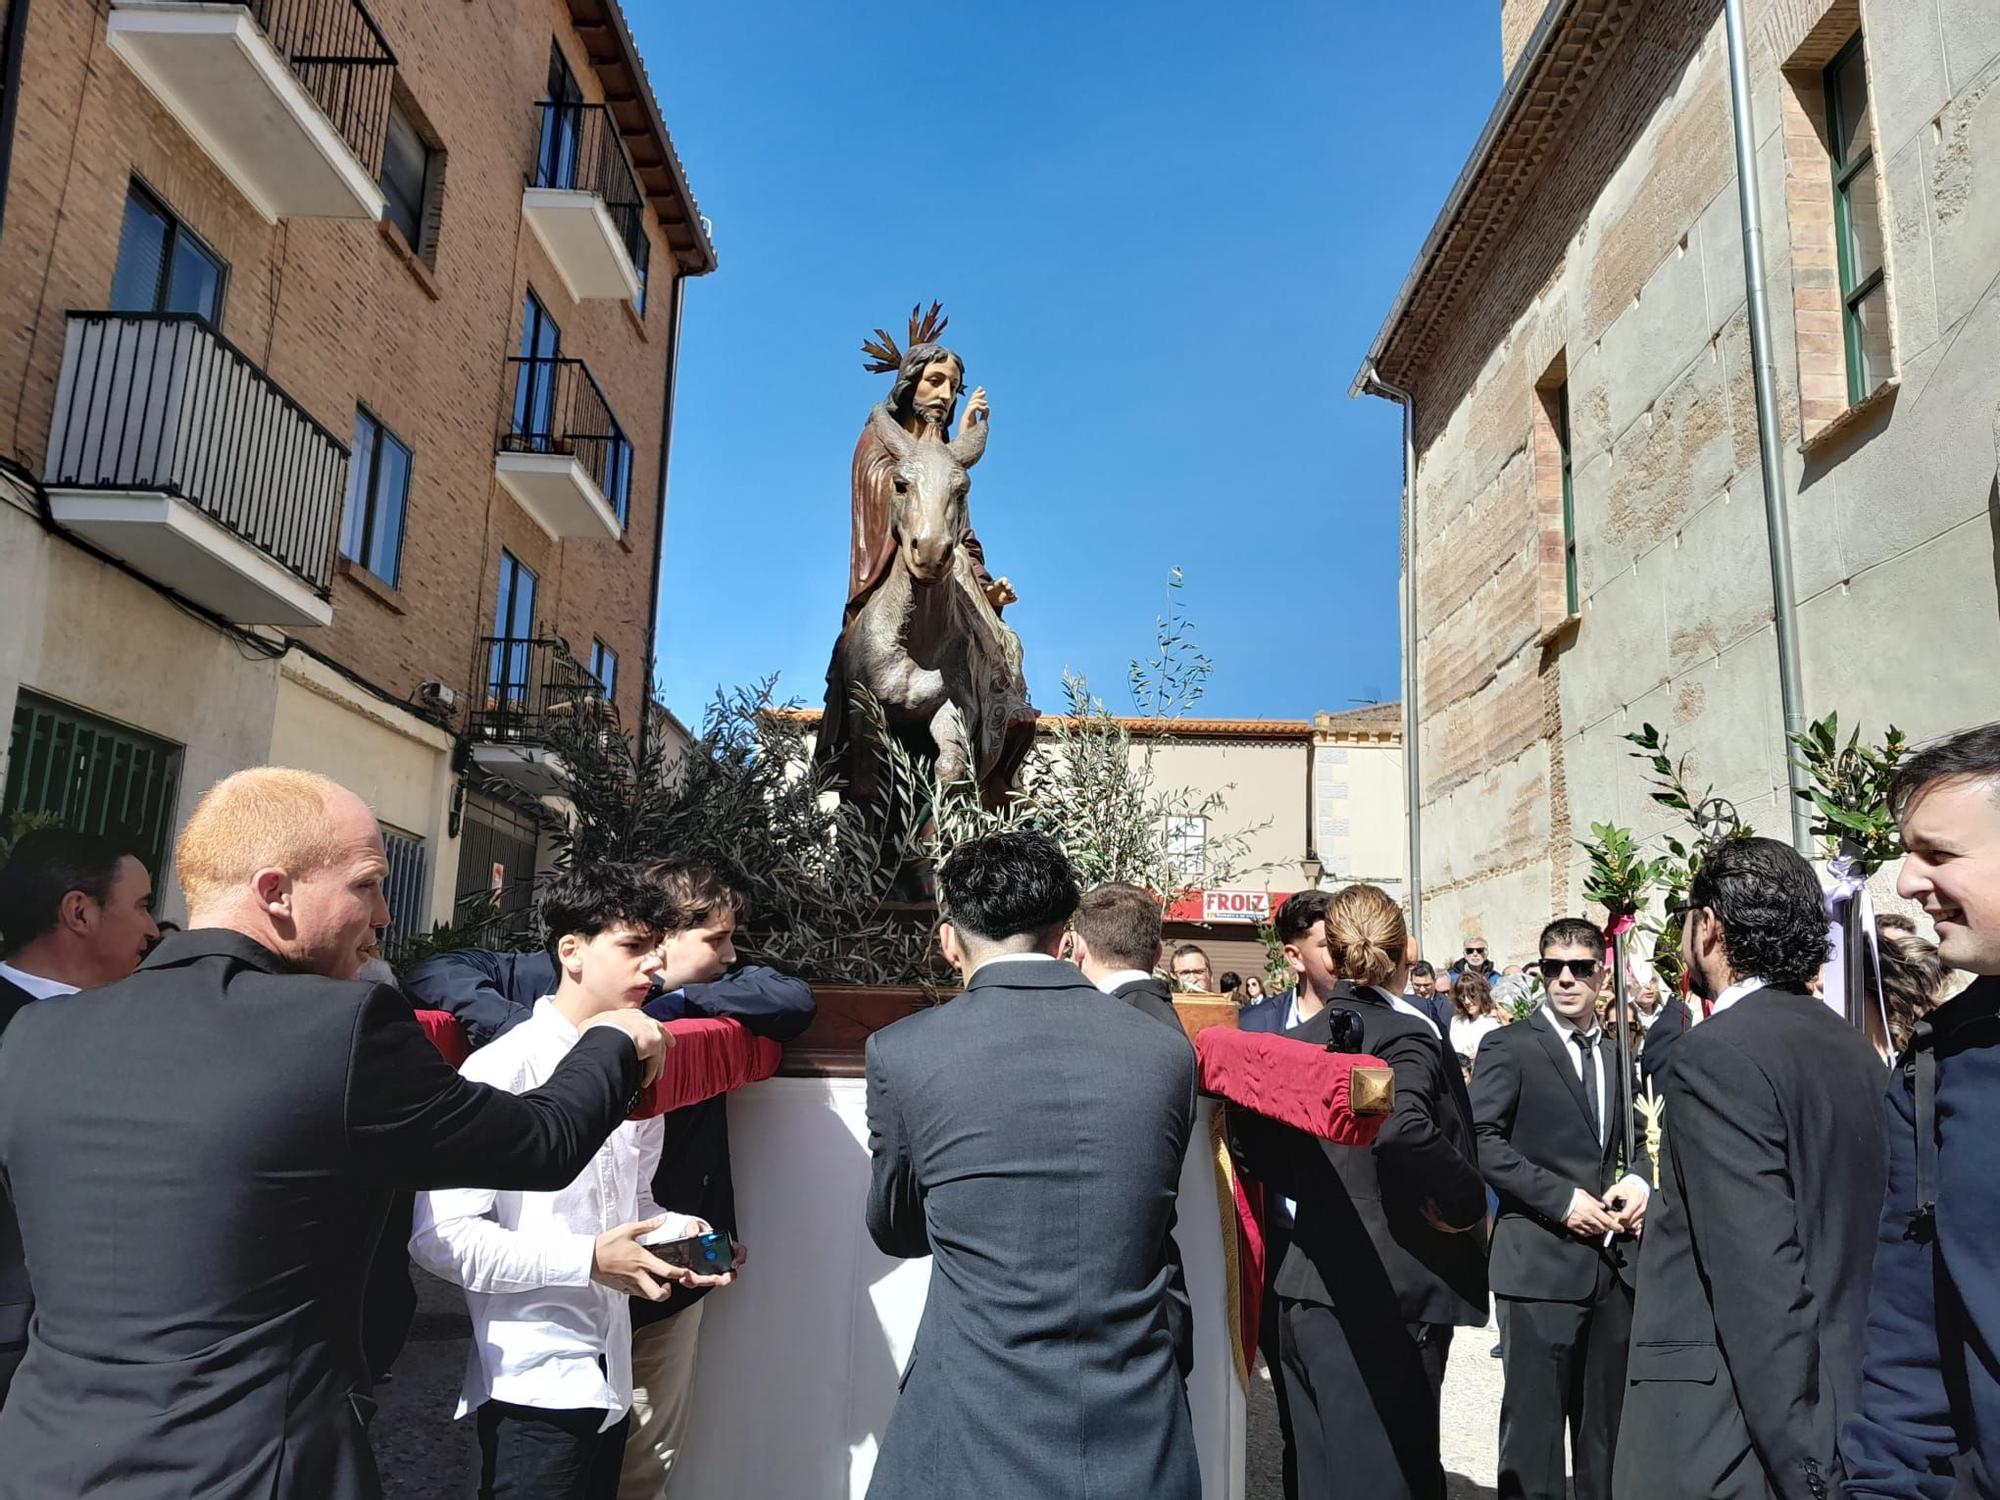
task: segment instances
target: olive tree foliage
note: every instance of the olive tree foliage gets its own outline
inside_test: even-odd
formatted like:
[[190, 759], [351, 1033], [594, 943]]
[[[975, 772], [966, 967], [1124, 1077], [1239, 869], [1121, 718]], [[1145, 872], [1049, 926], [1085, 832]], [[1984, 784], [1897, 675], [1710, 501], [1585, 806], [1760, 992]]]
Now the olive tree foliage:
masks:
[[[1221, 885], [1249, 873], [1249, 842], [1269, 821], [1219, 832], [1233, 784], [1209, 791], [1160, 783], [1157, 756], [1174, 743], [1172, 724], [1191, 715], [1204, 696], [1214, 665], [1198, 647], [1181, 597], [1182, 575], [1177, 568], [1170, 574], [1167, 612], [1156, 621], [1154, 652], [1128, 666], [1128, 687], [1135, 716], [1149, 722], [1146, 733], [1135, 737], [1079, 674], [1064, 672], [1065, 711], [1038, 740], [1024, 768], [1019, 791], [998, 811], [985, 810], [971, 787], [940, 785], [933, 792], [936, 815], [928, 851], [937, 860], [966, 838], [1002, 827], [1036, 827], [1063, 845], [1086, 889], [1109, 881], [1133, 884], [1156, 892], [1168, 904], [1191, 889]], [[1177, 861], [1168, 834], [1176, 819], [1201, 818], [1206, 829], [1201, 869]]]

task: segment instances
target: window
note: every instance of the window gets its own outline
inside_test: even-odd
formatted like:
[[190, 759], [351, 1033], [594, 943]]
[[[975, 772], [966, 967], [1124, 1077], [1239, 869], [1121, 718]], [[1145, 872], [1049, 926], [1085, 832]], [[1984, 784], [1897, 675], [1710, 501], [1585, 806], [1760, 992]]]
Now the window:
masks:
[[363, 409], [357, 409], [350, 463], [350, 473], [340, 543], [340, 553], [392, 587], [397, 585], [412, 457], [411, 450]]
[[388, 870], [384, 885], [384, 897], [392, 918], [384, 934], [383, 950], [394, 953], [403, 945], [427, 932], [429, 873], [427, 850], [423, 839], [397, 831], [385, 825], [381, 829]]
[[1165, 852], [1169, 868], [1177, 877], [1198, 882], [1205, 874], [1206, 817], [1198, 815], [1168, 815], [1166, 819]]
[[1549, 401], [1559, 459], [1564, 560], [1564, 582], [1567, 613], [1571, 616], [1579, 614], [1579, 596], [1569, 399], [1566, 380], [1550, 394]]
[[15, 119], [20, 89], [21, 60], [24, 49], [28, 5], [26, 0], [12, 0], [12, 3], [0, 3], [0, 216], [4, 211]]
[[534, 636], [538, 576], [504, 548], [500, 564], [493, 635], [498, 638], [490, 656], [489, 691], [497, 703], [518, 706], [526, 702], [532, 640]]
[[399, 95], [392, 99], [386, 131], [380, 186], [385, 196], [384, 217], [398, 228], [410, 249], [427, 262], [433, 261], [441, 208], [444, 155], [415, 116], [414, 107]]
[[593, 638], [589, 664], [589, 670], [602, 689], [602, 696], [608, 701], [615, 697], [618, 666], [618, 654], [599, 639]]
[[227, 268], [155, 195], [134, 181], [129, 188], [109, 305], [111, 311], [192, 313], [219, 327]]
[[634, 311], [643, 320], [646, 308], [650, 261], [650, 241], [641, 224], [630, 237], [630, 248], [638, 283], [638, 291], [633, 300]]
[[127, 840], [148, 867], [157, 889], [167, 885], [163, 868], [173, 825], [182, 747], [23, 689], [17, 694], [4, 796], [4, 811], [44, 816], [79, 831], [111, 835]]
[[622, 528], [629, 524], [630, 497], [633, 455], [629, 440], [618, 431], [608, 440], [606, 461], [605, 492]]
[[1888, 307], [1884, 276], [1884, 244], [1881, 179], [1871, 143], [1868, 87], [1862, 38], [1857, 34], [1825, 69], [1827, 136], [1834, 177], [1835, 230], [1841, 294], [1849, 403], [1860, 402], [1890, 375]]
[[531, 289], [525, 296], [514, 412], [514, 433], [531, 451], [547, 451], [552, 439], [557, 367], [555, 362], [560, 356], [560, 329]]
[[552, 42], [547, 85], [548, 107], [542, 110], [536, 181], [538, 186], [561, 189], [573, 188], [576, 184], [579, 144], [582, 121], [582, 92], [558, 46]]

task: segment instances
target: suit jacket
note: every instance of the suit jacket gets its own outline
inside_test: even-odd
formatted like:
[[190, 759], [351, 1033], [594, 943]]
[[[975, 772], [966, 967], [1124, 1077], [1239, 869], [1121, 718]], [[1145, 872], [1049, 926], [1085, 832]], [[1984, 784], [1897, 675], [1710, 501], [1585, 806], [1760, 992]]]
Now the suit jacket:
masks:
[[1186, 1040], [1091, 984], [1063, 961], [996, 961], [979, 969], [961, 996], [873, 1033], [866, 1048], [872, 1176], [866, 1218], [875, 1243], [891, 1256], [935, 1256], [925, 1310], [868, 1492], [872, 1500], [930, 1500], [944, 1496], [1007, 1500], [1134, 1496], [1195, 1500], [1201, 1489], [1192, 1432], [1165, 1312], [1171, 1213], [1195, 1114], [1196, 1067]]
[[[11, 1203], [0, 1193], [0, 1351], [25, 1345], [33, 1300], [22, 1252], [18, 1223]], [[0, 977], [0, 1038], [4, 1038], [8, 1025], [21, 1010], [34, 1003], [34, 997], [10, 981]], [[0, 1404], [4, 1404], [6, 1385], [0, 1380]]]
[[1415, 1008], [1427, 1016], [1437, 1025], [1440, 1034], [1449, 1045], [1451, 1023], [1455, 1014], [1450, 998], [1434, 994], [1427, 997], [1409, 993], [1404, 998]]
[[[1167, 1316], [1175, 1354], [1175, 1362], [1184, 1382], [1191, 1374], [1194, 1366], [1193, 1315], [1190, 1295], [1187, 1290], [1184, 1267], [1174, 1230], [1177, 1223], [1177, 1205], [1170, 1218], [1168, 1243], [1169, 1277], [1167, 1292]], [[1135, 1009], [1173, 1028], [1176, 1034], [1185, 1038], [1185, 1032], [1173, 1007], [1170, 988], [1164, 979], [1150, 978], [1128, 982], [1111, 993]]]
[[1482, 1042], [1470, 1089], [1482, 1175], [1499, 1196], [1498, 1215], [1489, 1246], [1488, 1280], [1494, 1294], [1516, 1298], [1583, 1302], [1593, 1297], [1602, 1265], [1608, 1263], [1630, 1282], [1636, 1272], [1637, 1244], [1579, 1239], [1562, 1226], [1577, 1187], [1599, 1196], [1628, 1170], [1651, 1183], [1651, 1165], [1640, 1134], [1637, 1160], [1626, 1169], [1620, 1162], [1624, 1143], [1615, 1100], [1617, 1069], [1608, 1034], [1603, 1034], [1606, 1137], [1601, 1143], [1573, 1058], [1568, 1030], [1545, 1010], [1489, 1033]]
[[367, 1371], [360, 1344], [362, 1287], [391, 1190], [473, 1185], [551, 1192], [572, 1180], [636, 1101], [641, 1072], [629, 1039], [610, 1029], [587, 1033], [541, 1089], [517, 1097], [466, 1081], [441, 1060], [395, 989], [297, 974], [259, 944], [229, 931], [195, 930], [168, 937], [126, 981], [18, 1014], [0, 1047], [0, 1169], [16, 1207], [37, 1302], [29, 1349], [0, 1418], [0, 1500], [89, 1495], [96, 1500], [369, 1500], [380, 1488], [365, 1435]]
[[1879, 1102], [1886, 1072], [1863, 1036], [1811, 995], [1767, 986], [1680, 1036], [1663, 1077], [1665, 1168], [1645, 1225], [1615, 1479], [1619, 1500], [1784, 1496], [1820, 1500], [1841, 1477], [1840, 1425], [1858, 1406], [1863, 1332], [1877, 1218], [1884, 1192], [1884, 1146]]
[[[405, 989], [425, 1005], [451, 1012], [476, 1050], [531, 1016], [536, 1000], [556, 990], [556, 964], [547, 951], [517, 952], [459, 950], [438, 954], [415, 967], [404, 980]], [[728, 1136], [727, 1098], [718, 1096], [664, 1115], [665, 1139], [653, 1186], [654, 1202], [701, 1218], [735, 1238], [737, 1227]], [[662, 1022], [688, 1018], [734, 1019], [754, 1034], [785, 1043], [802, 1033], [816, 1017], [816, 1003], [806, 982], [764, 967], [745, 965], [711, 983], [693, 984], [647, 1001], [645, 1013]], [[664, 1304], [633, 1297], [631, 1310], [635, 1328], [658, 1322], [695, 1304], [712, 1289], [677, 1289]], [[407, 1234], [393, 1248], [400, 1258]]]
[[[1369, 1151], [1339, 1146], [1246, 1113], [1232, 1112], [1232, 1132], [1246, 1172], [1298, 1202], [1296, 1222], [1271, 1283], [1280, 1297], [1339, 1307], [1353, 1300], [1393, 1298], [1404, 1322], [1477, 1326], [1488, 1316], [1482, 1223], [1487, 1205], [1471, 1120], [1457, 1103], [1450, 1082], [1457, 1072], [1426, 1022], [1394, 1009], [1373, 989], [1345, 992], [1287, 1036], [1324, 1047], [1331, 1033], [1330, 1010], [1352, 1008], [1362, 1020], [1364, 1050], [1392, 1065], [1396, 1086], [1395, 1108]], [[1462, 1233], [1440, 1232], [1423, 1215], [1428, 1204], [1449, 1224], [1466, 1226]]]
[[[2000, 1493], [2000, 1372], [1991, 1353], [2000, 1343], [2000, 978], [1987, 976], [1931, 1014], [1890, 1082], [1884, 1101], [1889, 1182], [1877, 1231], [1860, 1405], [1843, 1433], [1844, 1496], [1923, 1500]], [[1928, 1067], [1934, 1088], [1928, 1119], [1920, 1119], [1917, 1075]], [[1929, 1132], [1930, 1159], [1919, 1166], [1919, 1129]], [[1922, 1211], [1935, 1208], [1927, 1229]]]
[[1646, 1033], [1640, 1056], [1640, 1068], [1643, 1079], [1658, 1079], [1665, 1068], [1673, 1046], [1689, 1029], [1689, 1001], [1677, 997], [1662, 1001], [1662, 1013]]

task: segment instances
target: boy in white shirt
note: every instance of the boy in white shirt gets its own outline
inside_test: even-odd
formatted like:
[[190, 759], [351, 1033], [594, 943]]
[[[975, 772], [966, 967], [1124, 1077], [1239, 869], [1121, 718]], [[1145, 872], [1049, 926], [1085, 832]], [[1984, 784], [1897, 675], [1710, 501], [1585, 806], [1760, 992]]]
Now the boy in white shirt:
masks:
[[[733, 1276], [702, 1277], [660, 1260], [637, 1240], [679, 1238], [708, 1230], [705, 1221], [661, 1210], [650, 1193], [662, 1146], [662, 1121], [657, 1118], [619, 1126], [578, 1179], [556, 1193], [455, 1189], [417, 1194], [409, 1252], [419, 1265], [465, 1289], [474, 1338], [457, 1417], [477, 1411], [481, 1461], [480, 1500], [615, 1500], [632, 1389], [629, 1294], [661, 1301], [670, 1285], [725, 1285]], [[671, 900], [656, 883], [610, 865], [588, 865], [558, 874], [545, 882], [537, 907], [558, 970], [557, 991], [537, 1002], [533, 1015], [469, 1057], [461, 1071], [468, 1078], [519, 1093], [535, 1088], [555, 1069], [591, 1016], [645, 1005], [657, 979], [676, 986], [687, 977], [663, 973], [662, 938], [678, 924]]]

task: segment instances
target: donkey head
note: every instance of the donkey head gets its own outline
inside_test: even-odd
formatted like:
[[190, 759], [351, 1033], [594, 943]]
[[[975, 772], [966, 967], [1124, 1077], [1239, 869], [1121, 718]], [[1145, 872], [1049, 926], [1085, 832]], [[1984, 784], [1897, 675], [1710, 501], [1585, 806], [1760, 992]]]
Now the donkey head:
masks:
[[949, 575], [960, 539], [968, 528], [969, 470], [984, 452], [986, 429], [983, 423], [970, 428], [950, 443], [912, 437], [879, 405], [870, 417], [872, 430], [894, 461], [891, 530], [906, 569], [918, 584], [934, 584]]

